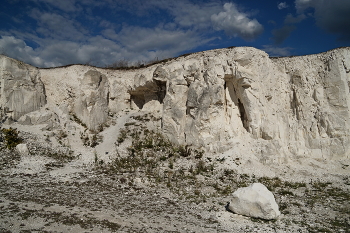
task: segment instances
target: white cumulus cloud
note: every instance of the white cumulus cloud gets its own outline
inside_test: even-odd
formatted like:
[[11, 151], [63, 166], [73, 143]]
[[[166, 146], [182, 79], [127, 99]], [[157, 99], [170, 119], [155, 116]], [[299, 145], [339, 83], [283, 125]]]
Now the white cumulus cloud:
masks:
[[283, 2], [279, 3], [277, 7], [278, 7], [279, 10], [281, 10], [289, 7], [286, 2]]
[[27, 45], [23, 40], [15, 38], [16, 37], [10, 36], [2, 36], [0, 40], [0, 52], [5, 55], [9, 56], [34, 65], [37, 66], [42, 66], [43, 64], [43, 59], [38, 56], [36, 51], [34, 51], [32, 47], [28, 46]]
[[[214, 44], [216, 40], [221, 40], [220, 36], [215, 35], [215, 31], [223, 31], [230, 37], [239, 37], [248, 41], [254, 39], [263, 32], [263, 26], [246, 11], [242, 10], [232, 3], [224, 4], [220, 1], [206, 1], [202, 3], [189, 0], [180, 0], [176, 2], [164, 0], [124, 0], [120, 1], [108, 0], [101, 1], [93, 0], [27, 0], [32, 3], [26, 10], [26, 14], [21, 14], [17, 16], [19, 20], [29, 20], [27, 25], [13, 27], [0, 29], [0, 51], [12, 57], [33, 65], [41, 67], [47, 67], [58, 66], [75, 63], [87, 63], [102, 66], [110, 64], [118, 60], [127, 60], [132, 62], [141, 61], [147, 62], [156, 58], [160, 59], [177, 56], [182, 53], [193, 51], [210, 43]], [[117, 12], [114, 18], [107, 14], [94, 14], [94, 9]], [[135, 17], [135, 22], [129, 18]]]
[[223, 5], [224, 11], [217, 14], [213, 14], [211, 17], [212, 22], [215, 30], [224, 30], [227, 35], [237, 37], [241, 37], [246, 40], [252, 40], [258, 37], [263, 31], [263, 26], [255, 19], [250, 19], [248, 14], [243, 12], [238, 11], [236, 5], [232, 3], [227, 3]]

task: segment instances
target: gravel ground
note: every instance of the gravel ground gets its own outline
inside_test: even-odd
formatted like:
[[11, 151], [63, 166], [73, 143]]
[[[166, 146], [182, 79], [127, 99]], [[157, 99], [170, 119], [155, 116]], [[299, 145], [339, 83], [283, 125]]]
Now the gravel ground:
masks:
[[218, 221], [217, 216], [221, 211], [212, 211], [203, 209], [204, 206], [176, 199], [173, 195], [165, 190], [154, 190], [147, 188], [141, 188], [131, 184], [123, 184], [114, 177], [96, 174], [87, 170], [81, 173], [70, 174], [69, 180], [63, 181], [63, 177], [51, 177], [49, 171], [45, 171], [35, 174], [12, 174], [6, 170], [1, 171], [0, 196], [1, 225], [0, 232], [230, 232], [230, 230]]
[[[74, 162], [69, 162], [60, 167], [51, 167], [52, 161], [40, 156], [24, 161], [28, 168], [24, 169], [23, 161], [0, 170], [0, 232], [349, 232], [350, 214], [348, 187], [348, 180], [344, 178], [343, 188], [338, 188], [331, 184], [323, 182], [319, 182], [290, 186], [287, 191], [285, 184], [276, 184], [276, 180], [264, 180], [267, 186], [275, 187], [274, 193], [283, 215], [276, 221], [265, 221], [242, 216], [226, 211], [225, 206], [229, 200], [229, 195], [209, 198], [204, 202], [199, 202], [192, 199], [185, 199], [174, 193], [165, 186], [158, 186], [146, 185], [137, 177], [127, 177], [131, 174], [104, 174], [90, 166], [79, 166]], [[45, 161], [49, 166], [42, 165], [43, 169], [37, 169], [32, 172], [35, 160]]]

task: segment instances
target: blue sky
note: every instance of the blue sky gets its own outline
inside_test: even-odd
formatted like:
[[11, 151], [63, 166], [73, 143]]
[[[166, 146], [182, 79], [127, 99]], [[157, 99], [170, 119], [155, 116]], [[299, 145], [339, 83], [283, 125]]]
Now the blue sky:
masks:
[[3, 0], [0, 6], [0, 53], [7, 55], [38, 67], [49, 67], [80, 63], [104, 66], [120, 60], [135, 62], [174, 57], [182, 54], [232, 46], [251, 46], [265, 51], [272, 56], [304, 55], [322, 52], [342, 46], [350, 46], [350, 0], [247, 0], [217, 1], [179, 0], [175, 1], [165, 0]]

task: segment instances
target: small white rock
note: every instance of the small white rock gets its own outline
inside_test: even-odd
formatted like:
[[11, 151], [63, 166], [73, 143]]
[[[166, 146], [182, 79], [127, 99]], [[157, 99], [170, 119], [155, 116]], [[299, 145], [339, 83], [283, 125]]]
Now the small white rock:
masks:
[[24, 155], [29, 155], [29, 150], [27, 146], [27, 144], [21, 143], [22, 144], [18, 144], [16, 147], [17, 152], [20, 153], [20, 154], [26, 156]]

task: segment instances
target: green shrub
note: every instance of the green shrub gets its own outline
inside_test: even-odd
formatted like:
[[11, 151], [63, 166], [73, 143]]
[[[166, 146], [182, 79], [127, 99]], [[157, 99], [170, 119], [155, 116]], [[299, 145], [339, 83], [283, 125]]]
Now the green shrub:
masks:
[[90, 134], [90, 136], [86, 133], [80, 133], [80, 137], [82, 141], [84, 146], [88, 146], [93, 148], [97, 146], [98, 145], [103, 142], [103, 136], [99, 134], [96, 133], [91, 136]]
[[258, 179], [258, 183], [259, 182], [263, 184], [271, 191], [275, 191], [277, 187], [278, 188], [281, 187], [283, 184], [282, 180], [278, 177], [272, 177], [274, 178], [266, 177], [261, 177]]
[[202, 150], [194, 150], [195, 155], [195, 159], [202, 159], [203, 155], [204, 155], [204, 151]]
[[18, 132], [17, 129], [14, 129], [10, 127], [9, 129], [4, 128], [0, 130], [3, 133], [5, 142], [5, 147], [11, 150], [15, 148], [18, 144], [22, 143], [23, 140], [18, 136]]
[[192, 151], [190, 147], [189, 149], [188, 145], [185, 146], [181, 145], [178, 147], [178, 151], [180, 155], [180, 156], [184, 157], [188, 157], [190, 156]]
[[95, 147], [99, 144], [98, 139], [96, 134], [95, 133], [92, 137], [90, 144], [90, 147], [94, 148]]
[[118, 135], [117, 141], [119, 144], [123, 142], [124, 142], [127, 137], [127, 130], [125, 129], [121, 129], [120, 132], [119, 137]]

